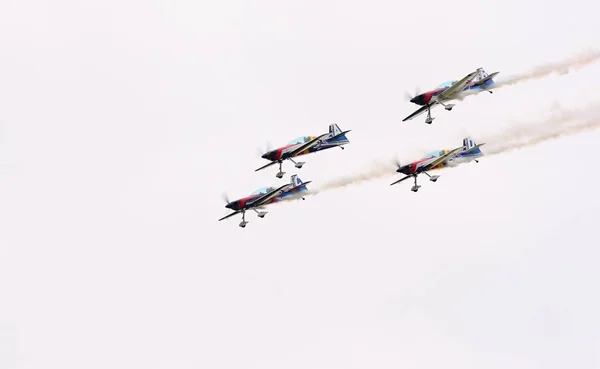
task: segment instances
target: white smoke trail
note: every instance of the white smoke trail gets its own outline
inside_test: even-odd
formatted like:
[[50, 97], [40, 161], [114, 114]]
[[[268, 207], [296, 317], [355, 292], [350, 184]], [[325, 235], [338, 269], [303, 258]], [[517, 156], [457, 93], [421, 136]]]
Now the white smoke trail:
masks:
[[[600, 101], [580, 108], [572, 109], [556, 108], [550, 118], [533, 123], [519, 123], [510, 125], [507, 129], [491, 135], [482, 141], [487, 143], [482, 149], [485, 156], [495, 155], [521, 148], [536, 145], [549, 140], [564, 137], [600, 127]], [[315, 188], [305, 192], [306, 196], [315, 195], [321, 192], [340, 188], [394, 175], [397, 167], [391, 158], [388, 163], [382, 162], [375, 162], [362, 171], [331, 180]]]
[[595, 102], [583, 107], [574, 109], [569, 109], [557, 108], [549, 119], [530, 124], [525, 123], [515, 124], [512, 125], [502, 132], [494, 134], [489, 140], [484, 140], [488, 143], [484, 151], [487, 156], [494, 155], [518, 149], [536, 145], [549, 140], [560, 138], [590, 130], [600, 128], [600, 102]]
[[392, 164], [392, 160], [387, 164], [383, 162], [374, 162], [367, 168], [363, 171], [341, 177], [327, 182], [313, 189], [308, 191], [308, 194], [315, 195], [321, 192], [334, 189], [338, 189], [346, 186], [358, 184], [367, 181], [393, 175], [398, 166]]
[[553, 73], [563, 74], [567, 74], [574, 70], [581, 68], [600, 59], [600, 50], [590, 50], [567, 60], [538, 66], [533, 68], [528, 72], [510, 76], [505, 79], [501, 78], [496, 82], [493, 88], [499, 88], [505, 86], [513, 85], [527, 81], [546, 77]]
[[[533, 124], [520, 124], [512, 125], [509, 129], [486, 140], [485, 155], [493, 155], [519, 148], [535, 145], [548, 140], [581, 132], [585, 130], [600, 127], [600, 103], [596, 103], [580, 109], [556, 111], [556, 115], [545, 121]], [[513, 85], [523, 82], [546, 77], [554, 73], [563, 75], [592, 63], [600, 59], [600, 50], [591, 50], [564, 61], [537, 66], [525, 73], [510, 76], [496, 82], [492, 89]], [[392, 164], [393, 160], [389, 159], [389, 163], [375, 162], [362, 171], [329, 181], [304, 193], [308, 195], [315, 195], [321, 192], [344, 187], [372, 180], [394, 175], [397, 166]], [[484, 91], [478, 90], [463, 93], [460, 99]]]

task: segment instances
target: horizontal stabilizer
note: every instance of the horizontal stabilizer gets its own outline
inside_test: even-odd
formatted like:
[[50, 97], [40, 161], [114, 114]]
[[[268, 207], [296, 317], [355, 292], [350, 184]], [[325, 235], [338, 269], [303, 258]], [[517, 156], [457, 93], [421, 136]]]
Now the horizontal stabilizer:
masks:
[[480, 143], [482, 144], [478, 144], [463, 152], [464, 153], [468, 153], [472, 152], [476, 150], [480, 147], [486, 144], [484, 143]]
[[328, 141], [331, 141], [336, 139], [341, 136], [345, 135], [346, 133], [351, 132], [351, 130], [347, 130], [345, 131], [344, 131], [328, 139]]
[[473, 84], [473, 86], [478, 86], [484, 84], [500, 73], [501, 72], [495, 72], [478, 81]]

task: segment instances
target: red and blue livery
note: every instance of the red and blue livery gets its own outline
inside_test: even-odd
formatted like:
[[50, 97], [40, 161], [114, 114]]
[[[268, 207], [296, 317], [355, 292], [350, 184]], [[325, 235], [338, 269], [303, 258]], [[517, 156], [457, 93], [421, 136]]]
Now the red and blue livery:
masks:
[[418, 95], [411, 98], [409, 101], [422, 107], [402, 120], [405, 121], [412, 119], [427, 111], [427, 117], [424, 123], [431, 124], [435, 118], [431, 118], [431, 109], [439, 104], [443, 106], [446, 110], [451, 111], [455, 104], [446, 104], [447, 101], [461, 99], [471, 94], [478, 93], [482, 91], [487, 91], [492, 94], [491, 89], [495, 83], [493, 79], [500, 72], [495, 72], [488, 75], [486, 71], [482, 68], [478, 68], [477, 70], [469, 74], [459, 81], [448, 81], [441, 84], [434, 89]]
[[440, 175], [430, 175], [428, 171], [439, 169], [448, 166], [453, 166], [474, 160], [478, 162], [477, 158], [483, 156], [483, 152], [479, 148], [485, 144], [477, 144], [469, 137], [463, 138], [463, 146], [450, 150], [445, 149], [436, 151], [429, 154], [423, 158], [403, 166], [399, 165], [396, 171], [406, 176], [390, 184], [393, 185], [403, 181], [409, 178], [414, 178], [414, 185], [410, 190], [416, 193], [421, 186], [417, 184], [417, 178], [419, 174], [423, 173], [429, 177], [430, 181], [436, 182]]
[[299, 170], [306, 162], [297, 162], [292, 159], [295, 157], [300, 156], [332, 148], [337, 147], [344, 149], [343, 145], [349, 144], [349, 141], [346, 135], [351, 130], [342, 131], [336, 123], [329, 126], [329, 132], [318, 136], [309, 136], [299, 137], [291, 141], [286, 145], [270, 151], [262, 155], [262, 158], [270, 161], [270, 163], [263, 166], [254, 171], [258, 171], [278, 163], [279, 165], [279, 171], [276, 175], [277, 178], [282, 178], [285, 173], [282, 170], [282, 164], [284, 160], [291, 160]]
[[259, 218], [263, 218], [268, 213], [265, 211], [258, 211], [258, 209], [266, 205], [285, 200], [300, 198], [304, 201], [303, 193], [308, 191], [307, 185], [312, 181], [304, 182], [296, 175], [290, 176], [290, 183], [281, 186], [277, 188], [273, 187], [266, 187], [256, 190], [248, 196], [232, 201], [227, 201], [225, 207], [235, 211], [218, 220], [220, 221], [242, 212], [242, 222], [238, 225], [243, 228], [249, 223], [245, 219], [245, 211], [252, 210], [256, 212]]

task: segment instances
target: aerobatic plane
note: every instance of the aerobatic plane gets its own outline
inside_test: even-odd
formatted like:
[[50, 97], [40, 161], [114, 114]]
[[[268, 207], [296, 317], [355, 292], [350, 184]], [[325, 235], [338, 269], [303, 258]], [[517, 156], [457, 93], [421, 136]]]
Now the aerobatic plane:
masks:
[[282, 178], [285, 173], [282, 170], [282, 164], [284, 160], [291, 160], [299, 170], [306, 162], [296, 162], [292, 158], [299, 156], [336, 147], [344, 149], [343, 145], [350, 143], [345, 134], [351, 130], [342, 131], [336, 123], [329, 126], [329, 132], [316, 137], [311, 136], [300, 137], [290, 141], [287, 145], [265, 153], [261, 157], [272, 162], [255, 170], [258, 171], [278, 163], [279, 165], [279, 171], [276, 175], [277, 178]]
[[249, 210], [255, 211], [259, 218], [263, 218], [268, 213], [261, 208], [266, 205], [284, 200], [299, 198], [305, 199], [301, 194], [309, 189], [305, 186], [312, 181], [304, 182], [296, 175], [292, 175], [290, 179], [290, 183], [281, 186], [277, 188], [273, 187], [267, 187], [256, 190], [248, 196], [243, 198], [232, 201], [226, 200], [227, 204], [225, 207], [235, 211], [218, 220], [220, 221], [242, 212], [242, 220], [238, 225], [243, 228], [249, 223], [245, 219], [245, 212]]
[[459, 81], [448, 81], [439, 85], [434, 89], [410, 98], [410, 102], [422, 106], [420, 108], [402, 120], [403, 122], [414, 118], [427, 111], [427, 117], [424, 123], [431, 124], [435, 118], [431, 117], [431, 109], [439, 104], [443, 106], [446, 110], [451, 111], [455, 104], [444, 103], [453, 100], [461, 99], [470, 94], [482, 91], [488, 91], [491, 95], [492, 91], [490, 89], [495, 83], [493, 78], [500, 73], [498, 71], [488, 75], [483, 68], [479, 68], [475, 71], [470, 73]]
[[410, 190], [416, 193], [421, 186], [417, 184], [417, 178], [419, 174], [423, 173], [427, 175], [432, 182], [436, 182], [440, 175], [431, 175], [427, 172], [447, 166], [453, 166], [474, 160], [478, 162], [477, 158], [484, 155], [479, 148], [486, 143], [476, 145], [471, 138], [468, 137], [463, 140], [463, 146], [450, 150], [445, 149], [433, 152], [421, 159], [403, 166], [398, 165], [397, 172], [405, 174], [404, 177], [390, 184], [393, 185], [412, 177], [414, 178], [414, 185]]
[[[459, 152], [454, 156], [449, 158], [441, 163], [437, 166], [430, 169], [430, 170], [439, 169], [443, 167], [453, 167], [465, 163], [472, 161], [479, 162], [478, 158], [484, 155], [480, 148], [482, 146], [486, 143], [477, 144], [469, 137], [463, 138], [463, 150]], [[432, 152], [424, 156], [424, 158], [440, 157], [450, 152], [452, 150], [447, 149]]]

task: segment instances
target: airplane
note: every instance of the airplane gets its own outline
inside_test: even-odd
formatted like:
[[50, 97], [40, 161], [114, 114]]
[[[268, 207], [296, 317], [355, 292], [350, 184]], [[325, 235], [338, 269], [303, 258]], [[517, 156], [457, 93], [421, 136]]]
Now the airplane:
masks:
[[434, 89], [411, 98], [409, 101], [422, 107], [420, 108], [402, 120], [403, 122], [414, 118], [427, 111], [427, 117], [424, 123], [431, 124], [435, 118], [431, 118], [431, 109], [439, 104], [443, 106], [446, 110], [451, 111], [455, 104], [446, 104], [447, 101], [461, 99], [469, 94], [484, 91], [488, 91], [490, 94], [493, 93], [490, 89], [495, 83], [492, 79], [500, 72], [495, 72], [489, 75], [483, 68], [479, 68], [475, 71], [470, 73], [459, 81], [448, 81], [439, 85]]
[[260, 156], [272, 162], [255, 170], [258, 171], [275, 164], [279, 163], [279, 171], [275, 176], [281, 179], [285, 173], [282, 170], [282, 164], [284, 160], [291, 160], [299, 170], [306, 163], [293, 161], [293, 157], [304, 155], [319, 151], [337, 147], [344, 149], [343, 145], [350, 143], [345, 134], [351, 130], [342, 131], [337, 124], [329, 124], [329, 132], [316, 137], [312, 136], [299, 137], [291, 141], [285, 146], [272, 150]]
[[[431, 170], [439, 169], [445, 167], [454, 167], [458, 165], [472, 161], [479, 163], [478, 159], [484, 155], [480, 148], [482, 146], [486, 143], [477, 144], [469, 137], [463, 138], [463, 150], [459, 152], [455, 156], [448, 159], [444, 161], [437, 166], [430, 169]], [[424, 156], [426, 158], [438, 157], [450, 152], [449, 148], [432, 152]]]
[[268, 213], [265, 211], [257, 211], [263, 206], [284, 200], [294, 199], [299, 197], [305, 200], [301, 193], [308, 190], [306, 186], [312, 181], [304, 182], [296, 175], [290, 176], [290, 183], [281, 186], [277, 188], [271, 187], [267, 187], [256, 190], [248, 196], [232, 201], [226, 200], [227, 204], [225, 207], [235, 211], [218, 220], [221, 221], [242, 212], [242, 220], [238, 225], [243, 228], [249, 223], [245, 219], [245, 212], [249, 210], [254, 210], [259, 218], [263, 218]]
[[428, 171], [439, 169], [446, 166], [453, 166], [474, 160], [478, 163], [477, 158], [483, 156], [480, 147], [486, 144], [475, 144], [471, 138], [468, 137], [463, 140], [463, 146], [450, 150], [441, 150], [430, 153], [423, 158], [409, 164], [402, 166], [398, 165], [397, 172], [405, 174], [406, 176], [390, 184], [393, 185], [412, 177], [414, 178], [414, 185], [410, 190], [416, 193], [421, 186], [417, 184], [417, 178], [419, 174], [423, 173], [427, 175], [432, 182], [436, 182], [440, 175], [435, 175], [431, 176]]

